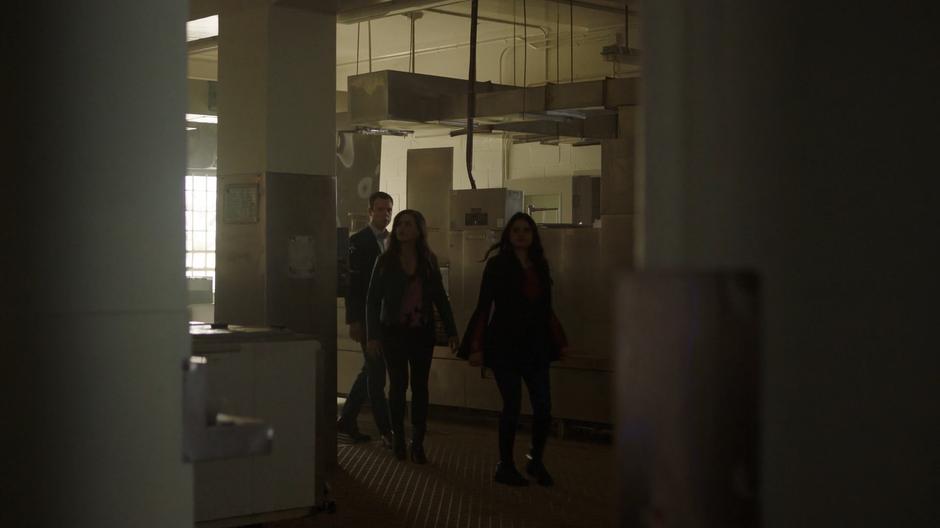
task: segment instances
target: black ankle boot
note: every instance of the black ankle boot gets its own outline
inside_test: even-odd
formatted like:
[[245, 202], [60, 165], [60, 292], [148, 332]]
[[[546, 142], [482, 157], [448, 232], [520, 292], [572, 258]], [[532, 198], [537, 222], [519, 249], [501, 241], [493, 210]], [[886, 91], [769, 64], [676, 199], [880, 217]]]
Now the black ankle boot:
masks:
[[497, 467], [494, 477], [494, 481], [511, 486], [525, 486], [529, 485], [529, 481], [519, 473], [513, 463], [500, 462]]
[[539, 485], [544, 486], [552, 486], [554, 482], [553, 478], [548, 472], [541, 460], [533, 457], [530, 453], [526, 457], [528, 461], [525, 469], [528, 474], [536, 478]]
[[417, 464], [426, 464], [428, 460], [424, 451], [422, 443], [412, 442], [410, 448], [412, 461]]
[[407, 459], [406, 448], [404, 440], [398, 435], [395, 435], [393, 449], [393, 453], [396, 459], [403, 461]]
[[394, 443], [395, 442], [393, 433], [389, 431], [390, 432], [384, 432], [380, 434], [380, 438], [382, 447], [386, 449], [393, 449]]

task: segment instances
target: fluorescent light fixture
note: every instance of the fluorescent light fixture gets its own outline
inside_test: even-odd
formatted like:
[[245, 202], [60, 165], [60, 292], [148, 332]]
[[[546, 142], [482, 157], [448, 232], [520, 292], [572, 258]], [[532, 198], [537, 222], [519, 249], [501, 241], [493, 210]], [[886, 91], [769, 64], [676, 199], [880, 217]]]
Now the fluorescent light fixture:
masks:
[[187, 42], [211, 37], [218, 36], [219, 32], [218, 25], [218, 15], [215, 15], [187, 22]]
[[193, 123], [207, 123], [218, 124], [218, 116], [214, 115], [198, 114], [194, 114], [186, 113], [186, 121]]
[[548, 116], [561, 117], [572, 119], [584, 120], [588, 118], [585, 112], [580, 110], [546, 110], [545, 112]]
[[[489, 134], [494, 132], [493, 127], [489, 125], [481, 125], [475, 123], [473, 128], [475, 134], [485, 133]], [[454, 137], [462, 135], [465, 135], [469, 132], [465, 125], [464, 127], [459, 129], [455, 130], [449, 132], [450, 137]]]
[[537, 134], [522, 134], [520, 135], [511, 135], [513, 145], [537, 142], [549, 141], [553, 140], [557, 141], [558, 138], [554, 136], [549, 136]]
[[581, 139], [571, 144], [573, 148], [574, 147], [579, 147], [590, 146], [601, 145], [601, 141], [596, 139], [585, 138], [581, 138]]
[[395, 129], [366, 126], [360, 126], [355, 126], [355, 130], [346, 130], [342, 132], [351, 132], [366, 135], [377, 135], [400, 136], [406, 136], [414, 133], [414, 130]]
[[195, 127], [191, 127], [187, 126], [186, 129], [186, 131], [190, 131], [197, 130], [197, 128]]

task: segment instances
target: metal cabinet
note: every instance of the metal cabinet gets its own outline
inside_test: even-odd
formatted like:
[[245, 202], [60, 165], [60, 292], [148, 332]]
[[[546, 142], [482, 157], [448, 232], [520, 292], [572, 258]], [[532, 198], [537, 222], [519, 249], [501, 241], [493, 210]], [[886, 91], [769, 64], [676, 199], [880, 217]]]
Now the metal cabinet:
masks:
[[310, 337], [279, 330], [234, 328], [229, 330], [194, 332], [192, 354], [204, 359], [207, 372], [206, 401], [210, 417], [221, 414], [258, 417], [273, 428], [274, 436], [270, 453], [246, 457], [194, 462], [195, 521], [198, 527], [237, 526], [277, 519], [306, 516], [330, 500], [325, 494], [322, 465], [324, 456], [318, 452], [315, 442], [317, 429], [316, 412], [316, 367], [321, 345]]

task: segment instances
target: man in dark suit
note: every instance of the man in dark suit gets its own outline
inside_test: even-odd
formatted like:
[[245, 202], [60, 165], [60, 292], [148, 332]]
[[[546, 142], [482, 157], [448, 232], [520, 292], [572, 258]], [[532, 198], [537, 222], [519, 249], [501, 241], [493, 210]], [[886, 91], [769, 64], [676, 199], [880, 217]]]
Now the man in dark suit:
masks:
[[393, 441], [385, 392], [386, 372], [383, 357], [372, 357], [365, 353], [366, 340], [365, 331], [366, 297], [375, 260], [387, 248], [388, 234], [387, 227], [391, 220], [393, 201], [391, 196], [383, 192], [374, 192], [369, 199], [369, 225], [350, 237], [349, 250], [350, 282], [346, 300], [346, 323], [349, 327], [349, 335], [355, 341], [359, 342], [364, 354], [363, 367], [350, 390], [337, 424], [338, 434], [352, 442], [366, 442], [371, 438], [358, 430], [357, 419], [362, 404], [368, 397], [384, 446], [391, 448]]

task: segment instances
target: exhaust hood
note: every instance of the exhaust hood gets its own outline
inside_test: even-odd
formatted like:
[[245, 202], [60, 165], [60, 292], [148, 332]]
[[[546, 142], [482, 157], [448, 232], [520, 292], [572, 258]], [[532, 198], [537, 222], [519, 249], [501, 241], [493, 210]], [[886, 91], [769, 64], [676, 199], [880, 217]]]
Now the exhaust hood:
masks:
[[[528, 135], [600, 139], [617, 138], [617, 107], [638, 104], [638, 78], [612, 78], [602, 80], [560, 84], [549, 84], [524, 88], [487, 82], [476, 82], [475, 131], [497, 131], [513, 135]], [[349, 118], [352, 125], [389, 129], [415, 129], [433, 127], [465, 128], [467, 117], [467, 80], [389, 70], [384, 70], [348, 77]]]

